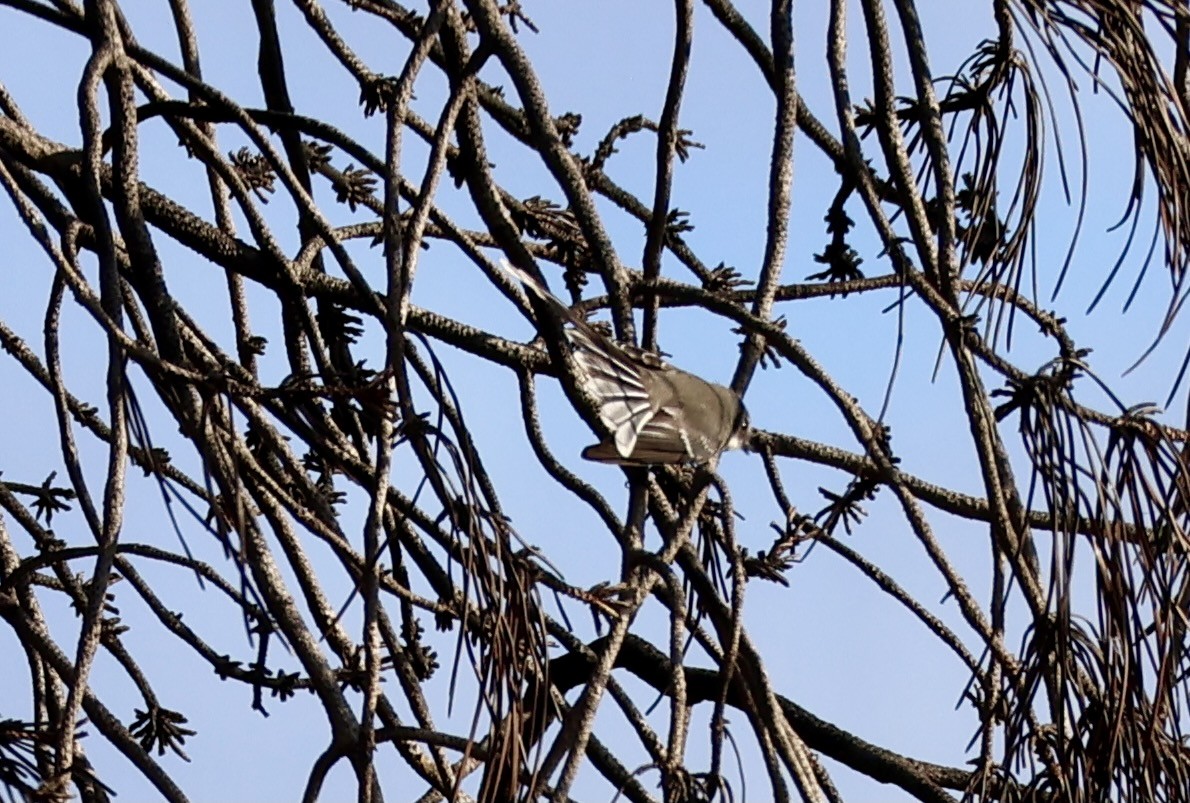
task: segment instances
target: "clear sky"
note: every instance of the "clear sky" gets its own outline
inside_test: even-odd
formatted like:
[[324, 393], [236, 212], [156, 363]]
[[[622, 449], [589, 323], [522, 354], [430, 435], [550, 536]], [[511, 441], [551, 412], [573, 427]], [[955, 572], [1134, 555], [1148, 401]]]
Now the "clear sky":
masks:
[[[968, 677], [964, 667], [913, 619], [826, 549], [818, 549], [788, 573], [789, 589], [754, 581], [748, 588], [745, 621], [763, 651], [776, 689], [813, 712], [871, 742], [919, 759], [963, 767], [977, 718], [960, 700]], [[1076, 340], [1095, 349], [1090, 362], [1127, 404], [1164, 400], [1188, 339], [1183, 319], [1148, 361], [1122, 378], [1153, 337], [1170, 292], [1163, 273], [1154, 265], [1129, 314], [1120, 313], [1142, 259], [1132, 256], [1096, 311], [1084, 313], [1124, 243], [1124, 231], [1107, 231], [1124, 211], [1121, 192], [1131, 179], [1130, 135], [1106, 98], [1084, 81], [1092, 194], [1073, 273], [1056, 302], [1049, 299], [1075, 220], [1063, 199], [1052, 150], [1038, 254], [1039, 303], [1066, 316]], [[905, 470], [963, 492], [978, 492], [978, 476], [954, 377], [946, 360], [935, 376], [940, 332], [921, 314], [882, 312], [897, 296], [886, 294], [781, 305], [789, 330], [873, 415], [879, 411], [889, 379], [898, 329], [904, 327], [902, 361], [887, 419]], [[252, 713], [247, 689], [216, 681], [207, 665], [177, 657], [142, 604], [117, 584], [121, 618], [133, 628], [125, 637], [166, 706], [183, 711], [199, 734], [185, 744], [192, 763], [165, 756], [163, 763], [195, 801], [296, 799], [328, 734], [313, 698], [267, 702], [269, 718]], [[764, 251], [767, 170], [774, 104], [752, 63], [698, 5], [691, 71], [680, 123], [704, 146], [676, 169], [674, 200], [696, 227], [686, 240], [709, 264], [725, 261], [754, 279]], [[554, 113], [583, 113], [576, 149], [588, 154], [613, 122], [632, 114], [659, 117], [669, 66], [672, 5], [621, 0], [529, 0], [523, 7], [542, 32], [520, 36], [541, 75]], [[533, 459], [518, 421], [516, 378], [442, 345], [438, 349], [513, 524], [579, 587], [618, 578], [620, 555], [590, 510], [554, 487]], [[74, 147], [79, 143], [74, 92], [87, 52], [81, 40], [0, 5], [0, 80], [42, 132]], [[381, 152], [384, 121], [362, 118], [357, 87], [328, 57], [290, 4], [277, 4], [295, 107], [326, 118]], [[10, 362], [0, 361], [0, 469], [5, 480], [35, 483], [61, 468], [51, 400]], [[450, 247], [437, 244], [422, 254], [414, 303], [520, 340], [533, 338], [531, 326]], [[956, 629], [963, 627], [942, 583], [885, 492], [867, 506], [870, 516], [845, 542], [889, 573]], [[255, 75], [255, 30], [248, 3], [204, 0], [193, 3], [206, 80], [248, 107], [262, 105]], [[755, 425], [857, 450], [837, 412], [794, 368], [759, 371], [747, 399]], [[41, 352], [41, 329], [52, 271], [6, 202], [0, 204], [1, 318]], [[811, 258], [828, 242], [821, 219], [838, 187], [832, 166], [800, 135], [796, 145], [793, 218], [784, 282], [797, 282], [821, 269]], [[675, 364], [721, 382], [731, 378], [738, 344], [723, 321], [676, 309], [663, 314], [660, 341]], [[225, 344], [231, 343], [222, 272], [159, 236], [170, 290]], [[145, 574], [163, 583], [187, 622], [218, 648], [247, 663], [254, 657], [236, 614], [212, 594], [200, 595], [191, 575], [153, 566]], [[935, 75], [949, 75], [992, 29], [986, 2], [923, 3]], [[622, 509], [627, 495], [618, 469], [580, 462], [577, 452], [593, 438], [550, 379], [538, 387], [552, 450]], [[182, 159], [174, 136], [160, 123], [143, 126], [142, 174], [150, 185], [211, 216], [200, 165]], [[752, 551], [768, 548], [777, 516], [757, 455], [728, 454], [721, 463], [741, 515], [737, 537]], [[818, 116], [834, 128], [826, 69], [824, 3], [798, 3], [796, 53], [799, 89]], [[376, 71], [397, 73], [408, 45], [369, 17], [328, 1], [327, 10], [349, 43]], [[491, 126], [487, 131], [498, 181], [519, 197], [562, 198], [543, 168]], [[982, 528], [930, 512], [941, 540], [982, 601], [988, 592], [987, 539]], [[70, 310], [65, 373], [101, 401], [104, 346], [90, 321]], [[156, 485], [134, 475], [125, 540], [176, 547]], [[652, 198], [654, 138], [640, 133], [622, 143], [607, 172], [642, 198]], [[25, 664], [9, 631], [0, 628], [0, 717], [29, 717]], [[804, 513], [822, 507], [819, 486], [841, 492], [847, 476], [787, 460], [782, 465], [786, 490]], [[153, 791], [98, 737], [85, 740], [89, 757], [123, 801], [151, 800]], [[124, 4], [139, 41], [176, 62], [178, 58], [165, 4]], [[253, 321], [273, 344], [262, 373], [276, 384], [287, 374], [274, 305], [267, 294], [252, 293]], [[639, 267], [644, 243], [640, 226], [604, 202], [605, 221], [623, 263]], [[111, 662], [99, 661], [93, 680], [126, 723], [141, 703]], [[830, 764], [845, 799], [895, 799], [895, 790]], [[1010, 358], [1031, 371], [1054, 355], [1022, 324]], [[861, 222], [854, 242], [869, 277], [890, 270], [868, 226]], [[288, 254], [298, 247], [290, 202], [278, 195], [267, 210]], [[857, 14], [851, 44], [853, 98], [865, 98], [866, 46]], [[416, 110], [435, 120], [445, 86], [431, 68], [417, 88]], [[219, 548], [192, 521], [183, 525], [196, 556], [227, 569]], [[448, 730], [467, 732], [470, 705], [447, 712], [445, 669], [435, 713]], [[477, 222], [463, 194], [447, 185], [440, 203], [463, 224]], [[49, 603], [61, 645], [73, 650], [72, 615], [63, 605]], [[377, 283], [383, 269], [380, 252], [362, 242], [350, 250]], [[77, 515], [55, 518], [56, 533], [73, 545], [88, 542]], [[355, 785], [345, 768], [333, 774], [325, 800], [347, 799]], [[387, 799], [413, 799], [402, 770], [389, 768]], [[323, 185], [318, 197], [337, 224], [356, 220]], [[611, 799], [591, 773], [574, 791], [579, 800]], [[688, 764], [705, 761], [708, 743], [696, 717]], [[664, 637], [665, 622], [656, 609], [643, 614], [640, 632]], [[408, 136], [408, 172], [420, 176], [426, 150]], [[767, 28], [764, 3], [739, 2], [758, 30]], [[102, 478], [103, 452], [89, 446], [91, 481]], [[346, 599], [348, 579], [330, 573], [327, 592]], [[227, 126], [219, 134], [224, 152], [244, 144]], [[358, 493], [344, 518], [363, 521]], [[1169, 420], [1183, 422], [1184, 388]], [[759, 772], [754, 751], [745, 751], [747, 773]], [[154, 435], [177, 447], [168, 423]], [[1061, 121], [1071, 120], [1060, 92], [1055, 99]], [[193, 470], [195, 462], [176, 447], [175, 461]], [[666, 275], [691, 282], [670, 259]], [[396, 479], [412, 488], [412, 463]], [[446, 666], [454, 643], [438, 643]], [[1087, 386], [1086, 400], [1100, 405], [1103, 397]], [[859, 221], [864, 212], [856, 199], [848, 211]], [[483, 78], [503, 83], [491, 66]]]

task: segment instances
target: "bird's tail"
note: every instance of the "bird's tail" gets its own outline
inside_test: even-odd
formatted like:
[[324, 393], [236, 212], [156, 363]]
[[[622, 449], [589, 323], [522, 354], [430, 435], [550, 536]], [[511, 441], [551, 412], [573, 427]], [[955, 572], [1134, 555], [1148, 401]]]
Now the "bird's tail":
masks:
[[515, 266], [506, 259], [501, 259], [499, 263], [500, 267], [523, 284], [528, 291], [547, 303], [562, 315], [566, 321], [574, 322], [577, 318], [567, 305], [554, 295], [535, 277], [526, 271]]

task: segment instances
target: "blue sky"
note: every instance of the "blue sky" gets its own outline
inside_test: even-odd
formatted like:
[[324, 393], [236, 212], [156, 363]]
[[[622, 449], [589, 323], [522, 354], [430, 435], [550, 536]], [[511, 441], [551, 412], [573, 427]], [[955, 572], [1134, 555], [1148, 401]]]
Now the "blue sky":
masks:
[[[968, 674], [923, 628], [826, 549], [818, 549], [789, 573], [789, 589], [755, 582], [747, 590], [746, 619], [778, 691], [860, 737], [918, 759], [962, 766], [976, 716], [958, 703]], [[1083, 314], [1123, 244], [1123, 233], [1107, 231], [1124, 210], [1119, 194], [1131, 177], [1130, 136], [1105, 96], [1081, 92], [1090, 124], [1091, 203], [1072, 277], [1056, 302], [1048, 299], [1075, 217], [1061, 199], [1053, 156], [1038, 245], [1041, 305], [1064, 314], [1077, 341], [1095, 349], [1091, 363], [1128, 403], [1164, 400], [1188, 337], [1184, 320], [1140, 368], [1121, 377], [1149, 343], [1168, 298], [1168, 283], [1154, 266], [1130, 314], [1119, 314], [1141, 260], [1132, 258], [1095, 313]], [[896, 296], [888, 294], [780, 305], [790, 331], [873, 415], [881, 408], [899, 326], [904, 326], [902, 363], [888, 418], [904, 469], [959, 491], [978, 492], [978, 477], [953, 375], [947, 363], [934, 375], [940, 332], [924, 315], [881, 312]], [[692, 64], [680, 125], [705, 147], [677, 168], [673, 197], [697, 228], [686, 239], [709, 265], [723, 261], [754, 278], [762, 257], [773, 100], [746, 56], [698, 6]], [[312, 699], [270, 704], [267, 720], [249, 711], [248, 690], [215, 681], [208, 666], [156, 649], [163, 636], [130, 591], [116, 587], [129, 642], [166, 706], [182, 710], [199, 733], [185, 745], [194, 763], [160, 759], [194, 800], [295, 798], [328, 735]], [[575, 147], [588, 154], [612, 122], [635, 113], [658, 117], [668, 72], [672, 9], [661, 2], [537, 0], [524, 4], [542, 34], [520, 36], [541, 75], [554, 114], [578, 110], [585, 117]], [[471, 428], [520, 535], [543, 550], [575, 586], [616, 579], [621, 556], [591, 511], [557, 489], [535, 463], [516, 417], [517, 390], [514, 376], [439, 346]], [[86, 51], [79, 40], [0, 7], [0, 80], [46, 135], [77, 146], [74, 93]], [[326, 117], [376, 149], [382, 148], [383, 121], [362, 118], [356, 85], [331, 62], [290, 5], [278, 7], [296, 108]], [[413, 303], [520, 340], [532, 338], [532, 327], [459, 256], [440, 243], [422, 254]], [[36, 483], [61, 466], [50, 399], [7, 362], [0, 362], [5, 414], [0, 421], [4, 479]], [[944, 587], [885, 492], [867, 507], [871, 515], [846, 543], [882, 568], [957, 629], [962, 625]], [[210, 0], [193, 4], [206, 79], [246, 106], [260, 105], [252, 20], [246, 4]], [[758, 373], [747, 399], [755, 425], [857, 450], [838, 412], [788, 365]], [[820, 269], [811, 259], [828, 241], [821, 219], [838, 185], [833, 170], [804, 137], [797, 138], [791, 234], [783, 281], [798, 282]], [[9, 205], [0, 203], [0, 238], [6, 245], [7, 288], [0, 295], [0, 317], [37, 348], [52, 269], [27, 239]], [[738, 352], [728, 324], [699, 313], [673, 310], [663, 314], [661, 345], [677, 365], [721, 382], [729, 379]], [[221, 272], [159, 236], [170, 290], [225, 344], [231, 341]], [[541, 380], [538, 390], [549, 446], [621, 509], [626, 496], [620, 471], [579, 461], [578, 453], [592, 438], [552, 380]], [[234, 611], [210, 594], [198, 595], [191, 576], [153, 566], [145, 574], [162, 582], [188, 623], [220, 649], [248, 662], [253, 655]], [[201, 166], [182, 158], [173, 135], [159, 122], [142, 126], [144, 180], [210, 216]], [[926, 32], [938, 76], [953, 71], [991, 27], [985, 3], [929, 3]], [[752, 551], [768, 547], [777, 515], [757, 456], [730, 453], [721, 464], [742, 515], [737, 537]], [[798, 87], [816, 113], [834, 129], [826, 69], [824, 4], [797, 4]], [[326, 9], [349, 42], [377, 72], [397, 73], [407, 51], [384, 27], [338, 3]], [[514, 195], [562, 198], [544, 169], [492, 126], [486, 127], [496, 176]], [[982, 528], [930, 512], [940, 539], [981, 600], [988, 594], [987, 540]], [[69, 381], [101, 398], [103, 343], [80, 312], [67, 311]], [[125, 539], [172, 548], [177, 544], [154, 485], [136, 476]], [[651, 198], [654, 139], [640, 133], [622, 143], [607, 172], [639, 197]], [[0, 630], [0, 716], [28, 716], [24, 666], [9, 631]], [[804, 513], [821, 508], [820, 485], [841, 492], [846, 475], [784, 460], [784, 486]], [[124, 801], [153, 799], [151, 791], [122, 758], [93, 737], [85, 742], [90, 758]], [[126, 4], [139, 41], [176, 61], [165, 4]], [[274, 343], [262, 371], [276, 383], [286, 375], [273, 301], [253, 291], [253, 321]], [[642, 228], [604, 201], [605, 222], [624, 263], [639, 266], [644, 243]], [[93, 679], [128, 721], [139, 701], [110, 662], [100, 660]], [[867, 276], [888, 271], [857, 199], [850, 207]], [[845, 799], [893, 799], [892, 790], [832, 765]], [[1052, 357], [1028, 326], [1020, 326], [1011, 359], [1031, 371]], [[854, 100], [867, 97], [864, 33], [857, 14], [852, 24], [851, 61]], [[266, 210], [288, 254], [298, 249], [290, 202], [278, 194]], [[416, 110], [434, 120], [444, 96], [444, 82], [430, 69], [417, 87]], [[465, 734], [471, 712], [465, 703], [448, 713], [443, 670], [437, 714], [444, 728]], [[440, 204], [461, 223], [477, 222], [464, 195], [447, 184]], [[197, 556], [225, 568], [219, 549], [192, 523], [186, 531]], [[371, 279], [381, 281], [380, 253], [358, 242], [349, 248]], [[63, 646], [73, 647], [73, 620], [65, 606], [48, 603]], [[336, 223], [357, 221], [323, 184], [316, 195]], [[55, 531], [73, 545], [87, 542], [78, 517], [62, 516]], [[184, 466], [194, 467], [168, 423], [154, 432]], [[354, 782], [345, 769], [332, 776], [326, 800], [349, 798]], [[403, 769], [383, 767], [390, 800], [406, 800]], [[406, 136], [408, 174], [419, 177], [427, 150]], [[694, 769], [708, 749], [698, 712], [689, 755]], [[574, 791], [579, 799], [611, 799], [590, 773]], [[664, 635], [665, 621], [656, 609], [641, 614], [640, 633]], [[759, 30], [767, 26], [764, 4], [741, 1], [740, 8]], [[328, 570], [327, 592], [345, 599], [351, 584]], [[89, 446], [91, 481], [102, 478], [103, 451]], [[226, 127], [219, 135], [223, 151], [239, 149], [243, 139]], [[399, 460], [396, 481], [412, 485], [412, 462]], [[1180, 424], [1186, 398], [1182, 389], [1170, 420]], [[623, 727], [604, 711], [601, 734]], [[345, 520], [363, 520], [358, 495]], [[755, 753], [744, 751], [749, 773], [758, 771]], [[671, 259], [666, 274], [689, 282]], [[490, 65], [484, 79], [505, 83]]]

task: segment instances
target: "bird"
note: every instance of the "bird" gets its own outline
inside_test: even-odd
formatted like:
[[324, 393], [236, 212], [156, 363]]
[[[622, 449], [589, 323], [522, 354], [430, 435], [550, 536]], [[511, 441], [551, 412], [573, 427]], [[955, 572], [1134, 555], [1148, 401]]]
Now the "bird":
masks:
[[583, 450], [583, 459], [629, 467], [665, 464], [706, 464], [717, 458], [724, 450], [746, 448], [752, 434], [747, 411], [739, 395], [731, 388], [716, 384], [670, 365], [654, 353], [616, 343], [589, 325], [533, 276], [503, 259], [500, 265], [559, 316], [576, 365], [576, 381], [596, 402], [600, 419], [611, 435]]

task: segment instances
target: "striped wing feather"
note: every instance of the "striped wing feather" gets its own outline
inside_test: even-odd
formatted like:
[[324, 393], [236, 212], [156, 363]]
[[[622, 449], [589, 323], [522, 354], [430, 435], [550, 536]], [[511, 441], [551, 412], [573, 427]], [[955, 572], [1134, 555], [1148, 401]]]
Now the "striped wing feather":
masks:
[[599, 404], [600, 418], [613, 434], [617, 451], [622, 458], [628, 458], [634, 454], [638, 437], [654, 419], [658, 411], [642, 378], [642, 368], [630, 360], [618, 349], [600, 336], [584, 327], [576, 327], [568, 331], [575, 346], [574, 355], [576, 361], [583, 370], [589, 383], [589, 390]]
[[593, 329], [531, 275], [503, 260], [501, 266], [518, 279], [533, 293], [553, 307], [572, 327], [565, 330], [574, 348], [574, 358], [586, 377], [589, 391], [599, 404], [599, 416], [614, 436], [614, 443], [602, 443], [586, 448], [584, 458], [605, 462], [643, 464], [680, 462], [691, 457], [691, 449], [684, 426], [662, 405], [662, 401], [652, 397], [645, 383], [644, 372], [668, 369], [663, 361], [650, 354], [658, 363], [647, 367]]
[[637, 462], [652, 463], [670, 463], [683, 462], [692, 456], [685, 428], [679, 420], [670, 412], [669, 408], [662, 408], [639, 432], [635, 450], [632, 456]]

